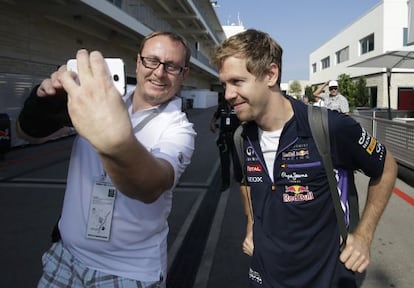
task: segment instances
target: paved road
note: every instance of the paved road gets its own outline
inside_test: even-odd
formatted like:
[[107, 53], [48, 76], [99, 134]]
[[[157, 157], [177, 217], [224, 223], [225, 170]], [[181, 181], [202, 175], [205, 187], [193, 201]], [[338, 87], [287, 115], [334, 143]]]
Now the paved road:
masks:
[[[184, 174], [174, 192], [173, 208], [170, 217], [169, 252], [169, 288], [210, 288], [247, 287], [247, 272], [249, 264], [249, 257], [241, 253], [241, 245], [245, 224], [237, 185], [235, 183], [226, 191], [219, 193], [220, 180], [218, 176], [219, 163], [217, 150], [214, 142], [215, 138], [207, 128], [214, 108], [209, 109], [193, 109], [189, 111], [189, 119], [194, 122], [197, 133], [196, 148], [191, 165]], [[41, 272], [40, 258], [44, 250], [49, 247], [49, 234], [59, 215], [62, 201], [69, 155], [73, 138], [69, 137], [49, 144], [14, 150], [6, 155], [6, 159], [0, 163], [0, 204], [2, 233], [0, 233], [0, 287], [26, 288], [35, 286]], [[372, 252], [372, 262], [362, 288], [379, 288], [392, 287], [409, 288], [413, 287], [414, 245], [413, 237], [414, 225], [413, 204], [407, 202], [414, 198], [414, 192], [412, 186], [398, 180], [397, 187], [406, 200], [394, 193], [379, 226], [374, 240]], [[365, 196], [366, 178], [358, 174], [357, 180], [362, 207]], [[411, 173], [405, 173], [404, 179], [408, 181], [413, 178]]]

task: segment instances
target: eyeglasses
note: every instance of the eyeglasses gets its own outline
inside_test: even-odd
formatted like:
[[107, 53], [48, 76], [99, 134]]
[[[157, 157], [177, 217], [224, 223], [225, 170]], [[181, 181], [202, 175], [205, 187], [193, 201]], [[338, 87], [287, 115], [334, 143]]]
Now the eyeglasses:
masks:
[[329, 90], [336, 90], [339, 88], [335, 86], [331, 86], [333, 87], [329, 87]]
[[170, 74], [174, 75], [178, 75], [183, 71], [187, 69], [187, 67], [182, 67], [178, 65], [171, 63], [166, 62], [162, 62], [158, 59], [149, 57], [143, 57], [141, 56], [140, 58], [143, 65], [147, 68], [152, 69], [157, 69], [162, 63], [164, 66], [164, 71], [165, 71]]

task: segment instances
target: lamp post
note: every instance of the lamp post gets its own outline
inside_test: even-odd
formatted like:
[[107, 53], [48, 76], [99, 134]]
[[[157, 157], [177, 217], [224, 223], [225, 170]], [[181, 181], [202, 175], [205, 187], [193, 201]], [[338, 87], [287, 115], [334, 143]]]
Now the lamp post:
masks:
[[388, 119], [391, 120], [392, 120], [391, 111], [391, 103], [390, 98], [391, 98], [390, 94], [391, 90], [391, 73], [392, 73], [390, 68], [387, 68], [386, 71], [387, 78], [387, 82], [388, 100]]

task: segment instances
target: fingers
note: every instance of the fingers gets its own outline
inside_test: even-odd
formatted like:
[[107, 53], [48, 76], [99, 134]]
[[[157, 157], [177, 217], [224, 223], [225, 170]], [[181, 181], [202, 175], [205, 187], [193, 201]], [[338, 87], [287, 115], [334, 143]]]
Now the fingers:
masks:
[[341, 254], [340, 259], [344, 264], [346, 268], [355, 272], [363, 272], [367, 267], [369, 263], [369, 261], [367, 257], [363, 254], [356, 250], [354, 250], [351, 252], [344, 255], [345, 249], [344, 252]]
[[104, 84], [109, 85], [107, 84], [112, 84], [110, 71], [104, 58], [100, 52], [96, 51], [92, 52], [91, 51], [90, 57], [91, 69], [93, 76], [100, 79], [107, 80]]
[[77, 58], [77, 66], [79, 82], [83, 84], [90, 83], [95, 83], [95, 89], [99, 87], [104, 89], [106, 91], [114, 87], [112, 80], [111, 74], [108, 67], [106, 62], [102, 54], [98, 51], [94, 51], [89, 54], [87, 50], [82, 49], [77, 52], [76, 60]]
[[66, 67], [67, 66], [63, 65], [58, 70], [51, 74], [50, 78], [43, 80], [38, 88], [37, 92], [37, 96], [40, 97], [52, 96], [57, 94], [57, 93], [63, 89], [62, 83], [60, 82], [59, 78], [61, 74], [65, 71], [66, 71]]
[[249, 256], [253, 256], [254, 246], [252, 239], [248, 236], [246, 236], [245, 240], [243, 242], [243, 247], [242, 245], [243, 252]]
[[369, 249], [366, 243], [360, 239], [351, 234], [348, 237], [347, 242], [345, 248], [340, 255], [340, 261], [344, 263], [345, 267], [350, 270], [361, 273], [367, 268], [370, 262]]
[[64, 89], [68, 94], [69, 95], [73, 95], [78, 88], [79, 90], [80, 84], [78, 81], [76, 81], [77, 78], [73, 76], [73, 74], [74, 72], [69, 71], [65, 71], [59, 75], [59, 81]]
[[56, 91], [52, 84], [52, 80], [50, 79], [46, 79], [42, 81], [41, 84], [38, 88], [36, 93], [38, 97], [44, 97], [54, 95], [56, 94]]

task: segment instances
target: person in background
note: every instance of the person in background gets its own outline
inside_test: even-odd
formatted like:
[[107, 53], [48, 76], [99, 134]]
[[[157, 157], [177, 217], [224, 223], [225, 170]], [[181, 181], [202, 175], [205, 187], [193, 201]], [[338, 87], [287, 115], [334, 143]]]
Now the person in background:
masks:
[[231, 161], [233, 164], [233, 170], [234, 168], [237, 172], [240, 168], [234, 145], [233, 135], [240, 123], [234, 110], [228, 102], [224, 100], [224, 95], [220, 92], [219, 97], [218, 106], [210, 122], [210, 129], [214, 134], [216, 131], [216, 123], [219, 119], [220, 121], [218, 125], [219, 133], [216, 143], [218, 147], [219, 151], [221, 167], [221, 179], [222, 181], [220, 190], [223, 191], [229, 188], [231, 177]]
[[18, 125], [20, 135], [29, 139], [45, 136], [64, 126], [73, 125], [78, 133], [73, 145], [62, 212], [58, 225], [57, 241], [43, 256], [43, 274], [37, 287], [165, 287], [167, 263], [167, 239], [168, 229], [167, 218], [171, 210], [173, 188], [190, 161], [194, 148], [195, 133], [192, 125], [181, 110], [181, 100], [175, 96], [189, 72], [190, 51], [184, 40], [178, 35], [168, 32], [154, 32], [143, 40], [137, 56], [136, 71], [137, 87], [122, 97], [113, 84], [102, 54], [97, 51], [78, 50], [77, 55], [78, 75], [67, 70], [65, 65], [33, 89], [21, 112]]
[[225, 87], [225, 97], [234, 109], [243, 125], [243, 140], [244, 164], [247, 186], [242, 187], [244, 208], [252, 229], [248, 227], [242, 251], [252, 256], [249, 273], [249, 287], [277, 288], [286, 287], [313, 287], [356, 288], [356, 272], [364, 272], [370, 261], [370, 249], [376, 227], [392, 193], [397, 173], [397, 166], [390, 152], [348, 115], [328, 109], [328, 119], [331, 137], [337, 141], [331, 141], [332, 160], [338, 183], [338, 191], [346, 208], [348, 193], [355, 192], [354, 171], [358, 169], [370, 177], [366, 203], [358, 226], [349, 235], [346, 242], [342, 244], [326, 173], [311, 133], [307, 115], [308, 106], [301, 101], [282, 94], [280, 87], [282, 68], [282, 47], [266, 33], [250, 28], [227, 39], [213, 51], [212, 63], [218, 67], [220, 80]]
[[[325, 107], [323, 106], [325, 106], [323, 99], [320, 97], [315, 97], [315, 103], [314, 101], [313, 106]], [[326, 92], [323, 90], [320, 92], [323, 94]]]
[[[318, 102], [321, 101], [325, 107], [332, 110], [336, 110], [343, 113], [348, 114], [350, 110], [348, 101], [345, 96], [339, 93], [339, 86], [337, 80], [332, 80], [326, 82], [322, 85], [317, 88], [313, 94]], [[324, 87], [328, 86], [329, 93], [320, 93], [326, 88]]]
[[302, 100], [305, 104], [309, 104], [309, 100], [308, 96], [304, 95], [302, 96]]

